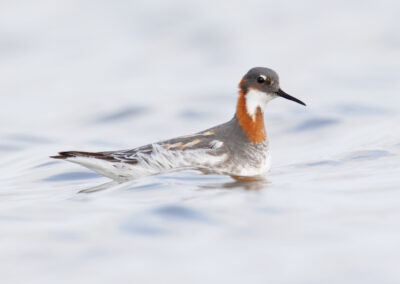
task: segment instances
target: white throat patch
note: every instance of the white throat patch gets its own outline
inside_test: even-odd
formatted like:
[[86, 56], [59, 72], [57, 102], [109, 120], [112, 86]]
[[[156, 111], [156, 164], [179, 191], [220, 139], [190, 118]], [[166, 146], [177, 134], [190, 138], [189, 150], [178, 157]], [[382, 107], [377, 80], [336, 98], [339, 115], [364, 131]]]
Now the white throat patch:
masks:
[[260, 107], [261, 111], [263, 112], [265, 107], [268, 102], [277, 97], [276, 96], [275, 94], [262, 92], [254, 89], [250, 89], [248, 93], [245, 96], [247, 113], [251, 116], [254, 121], [255, 119], [256, 112], [258, 107]]

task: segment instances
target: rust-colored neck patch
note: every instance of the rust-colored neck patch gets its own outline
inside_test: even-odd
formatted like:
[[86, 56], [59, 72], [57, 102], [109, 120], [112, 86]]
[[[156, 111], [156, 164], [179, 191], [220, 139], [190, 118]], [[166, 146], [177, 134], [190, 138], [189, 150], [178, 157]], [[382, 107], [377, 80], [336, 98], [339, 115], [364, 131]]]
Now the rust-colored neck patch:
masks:
[[239, 97], [236, 110], [236, 117], [239, 123], [249, 140], [255, 143], [263, 143], [267, 138], [264, 122], [263, 114], [262, 110], [258, 107], [255, 114], [253, 118], [247, 113], [245, 96], [246, 94], [244, 90], [240, 88], [239, 93]]

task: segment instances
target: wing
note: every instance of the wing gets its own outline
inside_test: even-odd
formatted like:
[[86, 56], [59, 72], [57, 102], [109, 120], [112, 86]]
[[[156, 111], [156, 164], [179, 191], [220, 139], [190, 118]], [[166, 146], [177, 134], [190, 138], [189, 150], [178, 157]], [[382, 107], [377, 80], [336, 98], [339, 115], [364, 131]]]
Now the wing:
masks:
[[201, 152], [214, 156], [221, 155], [228, 150], [221, 139], [217, 137], [216, 133], [219, 128], [213, 128], [194, 134], [180, 137], [142, 146], [134, 149], [127, 150], [100, 152], [90, 152], [74, 151], [60, 152], [58, 156], [54, 156], [51, 158], [66, 159], [79, 157], [99, 159], [113, 163], [125, 163], [133, 165], [140, 163], [150, 164], [153, 161], [158, 160], [154, 158], [163, 156], [169, 160], [174, 160], [174, 156], [176, 157], [189, 156], [196, 153]]
[[214, 154], [221, 153], [224, 144], [223, 141], [218, 140], [213, 129], [210, 129], [205, 131], [198, 133], [167, 140], [147, 145], [130, 150], [126, 150], [109, 152], [102, 152], [98, 153], [105, 157], [112, 157], [112, 160], [131, 164], [135, 164], [142, 160], [146, 156], [150, 156], [156, 152], [160, 152], [160, 150], [166, 150], [177, 153], [195, 150], [207, 150], [207, 154]]

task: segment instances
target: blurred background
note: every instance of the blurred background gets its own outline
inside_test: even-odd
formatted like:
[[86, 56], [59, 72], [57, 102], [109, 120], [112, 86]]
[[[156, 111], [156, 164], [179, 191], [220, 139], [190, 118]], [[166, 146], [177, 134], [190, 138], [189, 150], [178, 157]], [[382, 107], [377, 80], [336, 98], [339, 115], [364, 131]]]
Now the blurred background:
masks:
[[[3, 1], [0, 5], [0, 256], [2, 281], [6, 283], [133, 283], [228, 283], [399, 283], [400, 239], [400, 114], [400, 4], [396, 1], [169, 1]], [[307, 103], [307, 108], [279, 98], [268, 105], [265, 120], [271, 144], [273, 168], [267, 183], [239, 184], [224, 176], [203, 176], [195, 172], [183, 172], [146, 178], [120, 185], [107, 185], [100, 192], [79, 193], [109, 181], [77, 165], [48, 159], [58, 151], [75, 149], [91, 151], [127, 149], [163, 139], [199, 131], [226, 121], [233, 117], [237, 96], [237, 85], [244, 74], [254, 66], [269, 67], [278, 72], [283, 90]]]

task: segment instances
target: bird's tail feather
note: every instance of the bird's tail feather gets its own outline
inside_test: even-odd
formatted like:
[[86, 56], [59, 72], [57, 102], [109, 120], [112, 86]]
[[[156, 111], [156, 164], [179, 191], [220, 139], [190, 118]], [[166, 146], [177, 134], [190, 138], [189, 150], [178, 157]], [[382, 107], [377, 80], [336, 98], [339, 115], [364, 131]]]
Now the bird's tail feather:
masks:
[[100, 174], [115, 180], [126, 180], [132, 175], [130, 166], [124, 165], [116, 166], [116, 163], [121, 162], [113, 157], [112, 152], [93, 152], [71, 151], [64, 152], [59, 152], [58, 155], [51, 156], [51, 158], [67, 160], [67, 161], [75, 163], [90, 169]]
[[74, 151], [67, 151], [63, 152], [59, 152], [58, 155], [52, 156], [50, 158], [61, 159], [76, 158], [80, 157], [89, 158], [94, 158], [109, 161], [115, 161], [114, 157], [105, 152], [92, 152]]

